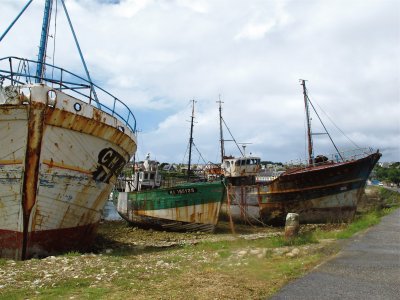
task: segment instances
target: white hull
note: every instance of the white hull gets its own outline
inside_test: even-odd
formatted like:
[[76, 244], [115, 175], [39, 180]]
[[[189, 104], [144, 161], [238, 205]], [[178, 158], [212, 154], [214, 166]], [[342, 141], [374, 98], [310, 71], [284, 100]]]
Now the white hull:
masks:
[[[49, 99], [50, 87], [38, 84], [29, 86], [30, 98], [19, 95], [8, 99], [3, 91], [1, 98], [7, 98], [7, 103], [0, 102], [0, 139], [2, 143], [0, 150], [0, 256], [16, 258], [15, 259], [46, 255], [56, 252], [76, 248], [84, 248], [90, 244], [93, 239], [96, 226], [100, 219], [100, 212], [107, 199], [117, 175], [136, 150], [136, 136], [124, 124], [114, 117], [86, 103], [58, 91], [53, 91], [57, 96]], [[63, 246], [62, 239], [66, 240]]]
[[229, 186], [227, 190], [227, 198], [223, 203], [221, 209], [221, 213], [225, 216], [231, 217], [233, 220], [238, 221], [250, 223], [259, 223], [260, 216], [259, 197], [259, 186], [253, 185], [242, 185], [240, 186]]

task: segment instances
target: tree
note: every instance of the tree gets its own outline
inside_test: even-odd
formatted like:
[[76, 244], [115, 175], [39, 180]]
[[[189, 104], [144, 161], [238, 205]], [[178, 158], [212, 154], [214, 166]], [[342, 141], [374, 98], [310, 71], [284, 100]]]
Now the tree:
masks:
[[394, 183], [398, 185], [400, 184], [400, 163], [396, 162], [387, 168], [383, 168], [378, 165], [374, 168], [376, 178], [381, 181], [385, 181]]
[[388, 181], [389, 181], [396, 184], [397, 185], [399, 185], [400, 181], [400, 169], [398, 168], [390, 168], [387, 173], [387, 177]]

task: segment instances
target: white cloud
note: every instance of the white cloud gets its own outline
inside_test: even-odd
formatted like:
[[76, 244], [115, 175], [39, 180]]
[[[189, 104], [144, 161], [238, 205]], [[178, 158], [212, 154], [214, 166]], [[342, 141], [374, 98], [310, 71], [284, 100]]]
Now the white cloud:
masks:
[[[207, 160], [217, 161], [219, 156], [218, 95], [222, 94], [224, 117], [238, 142], [249, 142], [248, 151], [261, 156], [265, 160], [285, 161], [304, 157], [304, 112], [301, 87], [297, 79], [306, 78], [311, 99], [319, 103], [340, 128], [359, 145], [380, 148], [384, 155], [382, 160], [400, 160], [400, 128], [399, 124], [400, 106], [400, 2], [393, 0], [282, 1], [186, 0], [164, 1], [82, 1], [72, 0], [66, 2], [93, 79], [124, 100], [136, 114], [139, 129], [144, 130], [139, 135], [139, 155], [151, 152], [161, 161], [182, 161], [188, 141], [190, 108], [187, 101], [194, 98], [198, 100], [196, 110], [195, 143]], [[13, 55], [34, 58], [36, 54], [42, 17], [42, 2], [34, 1], [26, 13], [0, 44], [0, 56]], [[78, 55], [64, 18], [59, 14], [56, 56], [57, 64], [77, 72], [82, 72]], [[0, 34], [4, 31], [26, 1], [4, 1], [0, 13]], [[326, 121], [333, 136], [341, 148], [351, 148], [351, 144]], [[331, 150], [325, 140], [315, 142], [319, 148], [318, 153]], [[239, 154], [234, 146], [227, 142], [228, 153]]]
[[238, 35], [236, 35], [235, 39], [240, 39], [247, 38], [253, 40], [259, 39], [264, 37], [267, 32], [274, 28], [276, 24], [274, 21], [270, 21], [263, 24], [258, 24], [250, 23], [246, 25], [244, 29], [239, 32]]
[[118, 17], [131, 18], [136, 15], [142, 10], [146, 8], [149, 5], [153, 3], [153, 0], [123, 0], [125, 1], [121, 1], [118, 5], [114, 5], [112, 9], [116, 16]]
[[181, 5], [190, 9], [198, 13], [207, 13], [209, 8], [208, 1], [202, 0], [180, 0], [176, 1]]

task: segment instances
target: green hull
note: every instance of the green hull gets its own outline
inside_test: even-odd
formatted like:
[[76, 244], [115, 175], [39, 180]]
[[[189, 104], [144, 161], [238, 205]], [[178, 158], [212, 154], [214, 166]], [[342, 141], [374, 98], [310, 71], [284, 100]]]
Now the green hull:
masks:
[[213, 231], [217, 223], [222, 200], [223, 200], [225, 187], [222, 181], [216, 182], [189, 183], [176, 186], [172, 188], [164, 188], [133, 192], [119, 193], [118, 200], [117, 210], [124, 219], [131, 223], [144, 226], [179, 231]]

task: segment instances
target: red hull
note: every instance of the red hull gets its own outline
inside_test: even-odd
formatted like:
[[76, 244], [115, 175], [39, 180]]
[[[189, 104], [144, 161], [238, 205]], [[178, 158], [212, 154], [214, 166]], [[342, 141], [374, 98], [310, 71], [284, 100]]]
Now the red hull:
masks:
[[15, 259], [17, 260], [26, 259], [37, 257], [43, 257], [63, 253], [70, 251], [88, 251], [93, 244], [96, 234], [98, 223], [78, 227], [43, 231], [30, 232], [28, 235], [27, 240], [26, 250], [24, 254], [23, 236], [22, 232], [4, 230], [0, 230], [0, 257]]

